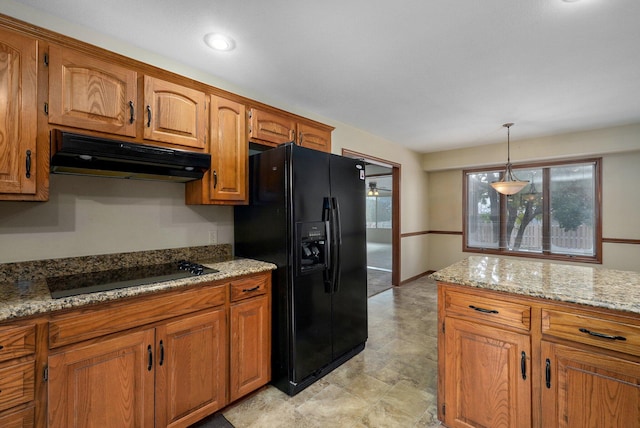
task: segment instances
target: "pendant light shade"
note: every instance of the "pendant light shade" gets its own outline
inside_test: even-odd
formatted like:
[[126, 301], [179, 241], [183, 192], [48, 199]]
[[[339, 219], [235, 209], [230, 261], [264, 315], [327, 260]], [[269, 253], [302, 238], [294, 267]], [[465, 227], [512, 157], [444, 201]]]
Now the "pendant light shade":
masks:
[[493, 182], [490, 184], [497, 192], [506, 195], [512, 195], [517, 193], [523, 189], [528, 183], [528, 181], [522, 181], [515, 177], [512, 171], [512, 166], [510, 162], [510, 128], [514, 123], [507, 123], [502, 126], [507, 128], [507, 148], [508, 154], [506, 168], [501, 180]]

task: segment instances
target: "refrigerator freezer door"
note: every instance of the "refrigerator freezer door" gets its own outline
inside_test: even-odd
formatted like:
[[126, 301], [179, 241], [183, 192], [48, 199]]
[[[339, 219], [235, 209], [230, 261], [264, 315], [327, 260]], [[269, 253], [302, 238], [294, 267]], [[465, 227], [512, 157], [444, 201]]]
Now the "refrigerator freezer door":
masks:
[[[293, 381], [299, 382], [332, 361], [331, 294], [326, 290], [323, 272], [316, 272], [312, 274], [295, 275], [293, 279], [291, 302], [292, 300], [293, 338], [292, 342], [293, 368]], [[294, 223], [322, 222], [323, 217], [324, 200], [330, 193], [329, 164], [329, 155], [316, 151], [291, 147], [289, 168], [291, 176], [290, 183], [293, 219]]]
[[331, 330], [331, 295], [326, 292], [322, 272], [316, 272], [296, 278], [293, 288], [293, 338], [292, 342], [293, 348], [293, 380], [296, 384], [332, 361]]

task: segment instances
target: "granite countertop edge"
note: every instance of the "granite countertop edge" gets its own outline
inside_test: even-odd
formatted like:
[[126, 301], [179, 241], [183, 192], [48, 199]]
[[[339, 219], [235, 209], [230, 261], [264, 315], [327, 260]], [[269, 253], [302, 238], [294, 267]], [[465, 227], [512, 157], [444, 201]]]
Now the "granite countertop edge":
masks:
[[270, 271], [276, 269], [276, 265], [266, 262], [251, 259], [235, 258], [231, 260], [210, 263], [202, 262], [205, 266], [218, 270], [219, 272], [197, 276], [101, 292], [90, 293], [56, 299], [52, 299], [44, 278], [0, 283], [0, 321], [4, 321], [52, 313], [61, 310], [77, 308], [97, 303], [115, 301], [119, 299], [145, 295], [187, 287], [210, 282], [234, 278], [245, 275]]
[[609, 269], [597, 266], [570, 265], [540, 261], [527, 261], [504, 258], [483, 256], [473, 256], [430, 274], [430, 278], [438, 281], [488, 290], [508, 293], [558, 302], [572, 303], [624, 312], [633, 315], [640, 315], [640, 272]]

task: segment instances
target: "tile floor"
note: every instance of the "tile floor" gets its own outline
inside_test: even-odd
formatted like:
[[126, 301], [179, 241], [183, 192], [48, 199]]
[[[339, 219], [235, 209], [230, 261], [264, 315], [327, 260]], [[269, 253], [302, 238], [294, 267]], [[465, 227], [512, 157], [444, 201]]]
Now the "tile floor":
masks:
[[367, 242], [367, 288], [369, 297], [391, 288], [392, 264], [392, 246], [389, 244]]
[[237, 428], [290, 427], [300, 428], [331, 427], [347, 428], [376, 427], [439, 427], [436, 415], [437, 307], [435, 282], [424, 277], [402, 286], [387, 290], [369, 298], [369, 338], [364, 351], [294, 397], [290, 397], [270, 385], [222, 411], [223, 415]]

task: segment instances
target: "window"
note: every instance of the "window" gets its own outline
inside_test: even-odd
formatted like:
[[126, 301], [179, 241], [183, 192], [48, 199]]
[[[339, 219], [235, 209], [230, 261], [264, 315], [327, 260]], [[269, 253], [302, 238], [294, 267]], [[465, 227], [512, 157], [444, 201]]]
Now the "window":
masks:
[[465, 223], [463, 228], [464, 242], [463, 251], [523, 256], [597, 263], [601, 263], [601, 231], [600, 208], [601, 202], [600, 159], [585, 160], [525, 165], [513, 168], [514, 173], [520, 180], [529, 180], [529, 185], [517, 194], [508, 196], [499, 194], [489, 184], [501, 178], [505, 168], [495, 168], [464, 171]]

